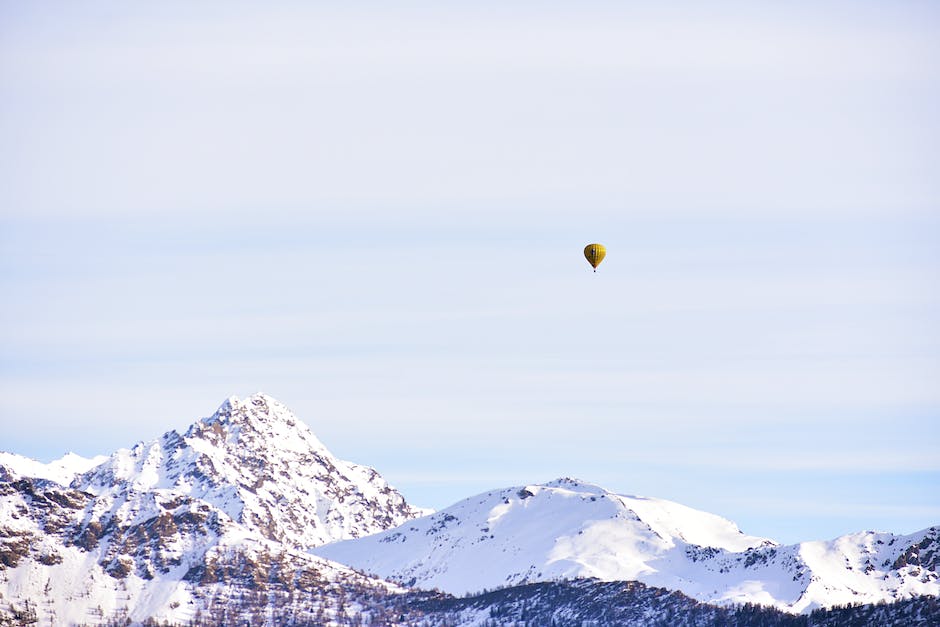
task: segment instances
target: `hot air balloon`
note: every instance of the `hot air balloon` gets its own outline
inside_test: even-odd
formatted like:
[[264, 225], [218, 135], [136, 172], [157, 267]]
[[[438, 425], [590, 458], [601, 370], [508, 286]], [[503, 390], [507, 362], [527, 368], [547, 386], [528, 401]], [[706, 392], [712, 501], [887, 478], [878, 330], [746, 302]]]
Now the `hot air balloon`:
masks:
[[601, 244], [593, 243], [587, 245], [584, 250], [584, 255], [587, 260], [594, 269], [595, 273], [597, 266], [604, 260], [606, 253], [606, 248]]

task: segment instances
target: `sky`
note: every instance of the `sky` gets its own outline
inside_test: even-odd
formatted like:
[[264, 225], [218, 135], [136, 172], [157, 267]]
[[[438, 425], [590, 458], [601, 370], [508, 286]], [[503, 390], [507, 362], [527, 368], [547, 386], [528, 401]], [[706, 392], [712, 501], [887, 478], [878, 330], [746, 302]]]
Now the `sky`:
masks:
[[[264, 391], [288, 405], [339, 457], [374, 466], [416, 505], [441, 508], [484, 490], [573, 476], [622, 493], [669, 499], [732, 519], [747, 533], [795, 543], [869, 529], [908, 533], [940, 523], [940, 48], [940, 6], [932, 2], [654, 3], [627, 2], [323, 3], [22, 3], [0, 0], [0, 450], [50, 461], [72, 451], [87, 456], [109, 453], [209, 416], [226, 398]], [[606, 244], [607, 258], [594, 274], [581, 253], [591, 241]]]

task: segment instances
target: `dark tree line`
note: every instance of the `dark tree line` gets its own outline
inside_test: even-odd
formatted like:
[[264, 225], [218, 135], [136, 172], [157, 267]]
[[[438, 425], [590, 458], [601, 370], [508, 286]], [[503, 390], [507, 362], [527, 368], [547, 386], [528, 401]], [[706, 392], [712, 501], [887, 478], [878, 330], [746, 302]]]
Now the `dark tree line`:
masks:
[[[460, 597], [437, 592], [416, 591], [398, 595], [359, 584], [319, 587], [313, 590], [263, 590], [233, 587], [220, 589], [203, 599], [203, 608], [187, 625], [193, 627], [224, 625], [251, 627], [266, 625], [281, 627], [339, 625], [354, 627], [455, 627], [482, 616], [486, 627], [865, 627], [873, 625], [888, 627], [940, 625], [940, 598], [918, 597], [898, 602], [833, 607], [806, 615], [795, 615], [754, 604], [722, 607], [701, 603], [679, 592], [647, 586], [637, 582], [601, 582], [594, 579], [526, 584]], [[143, 622], [146, 627], [172, 627], [166, 623], [151, 620]], [[111, 625], [126, 625], [126, 616], [112, 617]]]

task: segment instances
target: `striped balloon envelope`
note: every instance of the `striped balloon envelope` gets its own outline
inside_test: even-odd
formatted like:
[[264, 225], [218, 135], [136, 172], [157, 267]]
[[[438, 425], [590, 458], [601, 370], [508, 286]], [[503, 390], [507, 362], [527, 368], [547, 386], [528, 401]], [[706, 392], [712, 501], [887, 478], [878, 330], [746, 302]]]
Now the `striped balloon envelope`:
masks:
[[597, 243], [587, 244], [584, 250], [584, 255], [587, 260], [594, 269], [595, 273], [598, 265], [602, 262], [606, 255], [606, 248], [602, 245]]

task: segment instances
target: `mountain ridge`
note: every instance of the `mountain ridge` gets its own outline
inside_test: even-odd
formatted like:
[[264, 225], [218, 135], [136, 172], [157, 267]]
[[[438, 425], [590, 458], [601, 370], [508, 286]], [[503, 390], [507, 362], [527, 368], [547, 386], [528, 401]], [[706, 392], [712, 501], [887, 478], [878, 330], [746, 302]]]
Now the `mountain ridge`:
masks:
[[[518, 486], [481, 493], [435, 513], [365, 538], [334, 543], [314, 549], [314, 553], [404, 585], [438, 589], [457, 595], [475, 593], [487, 588], [587, 577], [607, 581], [635, 580], [653, 586], [680, 591], [701, 602], [717, 604], [756, 603], [789, 612], [806, 612], [843, 603], [875, 603], [921, 595], [940, 596], [936, 563], [940, 558], [940, 526], [901, 536], [888, 533], [858, 532], [827, 541], [782, 545], [769, 539], [744, 535], [732, 521], [661, 499], [614, 494], [594, 485], [565, 477], [545, 484]], [[918, 562], [909, 564], [903, 556], [909, 555]]]
[[[643, 615], [694, 616], [742, 616], [738, 611], [717, 615], [708, 607], [759, 604], [793, 613], [842, 604], [937, 597], [940, 565], [940, 527], [902, 536], [861, 532], [825, 542], [783, 546], [767, 538], [746, 535], [730, 520], [662, 499], [615, 494], [599, 486], [570, 478], [488, 491], [435, 513], [414, 507], [373, 468], [337, 459], [285, 405], [261, 393], [242, 399], [230, 397], [211, 415], [197, 420], [181, 433], [174, 430], [106, 457], [87, 459], [72, 455], [47, 465], [10, 453], [0, 453], [0, 623], [7, 603], [14, 614], [25, 600], [43, 599], [28, 609], [40, 620], [60, 624], [101, 624], [123, 620], [179, 623], [346, 624], [359, 615], [393, 624], [487, 625], [494, 610], [524, 617], [527, 604], [544, 597], [543, 588], [522, 588], [534, 583], [594, 581], [569, 587], [557, 618], [600, 615], [589, 606], [604, 597], [632, 616], [631, 603], [644, 603]], [[433, 621], [422, 604], [433, 597], [410, 586], [458, 589], [465, 591], [500, 588], [508, 591], [495, 596], [477, 595], [471, 607], [441, 596]], [[790, 624], [769, 609], [754, 612], [776, 624]], [[608, 580], [634, 582], [625, 588], [606, 586]], [[479, 573], [499, 575], [500, 580], [473, 577]], [[915, 612], [930, 614], [929, 605], [919, 604]]]

